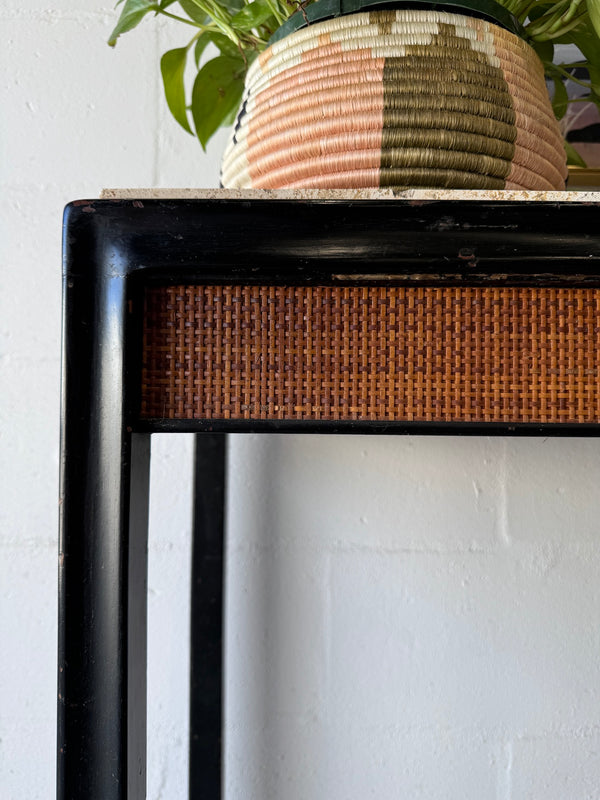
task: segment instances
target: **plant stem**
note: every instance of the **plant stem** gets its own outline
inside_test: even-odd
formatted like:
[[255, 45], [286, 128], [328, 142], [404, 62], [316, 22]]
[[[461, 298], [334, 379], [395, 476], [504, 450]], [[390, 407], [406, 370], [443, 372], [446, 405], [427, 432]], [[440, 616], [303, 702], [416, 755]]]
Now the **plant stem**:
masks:
[[562, 76], [571, 81], [577, 84], [582, 86], [587, 89], [592, 89], [592, 83], [583, 81], [580, 79], [576, 78], [561, 65], [554, 64], [553, 66], [555, 70], [559, 72]]
[[531, 10], [536, 4], [539, 0], [530, 0], [530, 2], [526, 2], [522, 4], [520, 8], [517, 6], [516, 10], [513, 12], [521, 24], [523, 24], [527, 18]]
[[561, 2], [557, 3], [553, 9], [552, 13], [546, 14], [530, 24], [528, 28], [530, 35], [538, 35], [546, 32], [561, 18], [564, 8], [568, 9], [569, 0], [561, 0]]
[[271, 12], [277, 21], [278, 24], [280, 25], [284, 22], [286, 18], [281, 12], [280, 8], [275, 0], [265, 0]]
[[183, 23], [193, 26], [197, 28], [202, 28], [203, 26], [199, 23], [193, 21], [173, 14], [167, 11], [157, 8], [156, 13]]
[[574, 0], [569, 6], [566, 12], [557, 19], [553, 25], [549, 28], [548, 32], [554, 32], [558, 29], [563, 29], [564, 25], [572, 21], [577, 12], [578, 8], [582, 1], [583, 0]]
[[573, 19], [579, 7], [585, 0], [573, 0], [572, 4], [567, 12], [564, 16], [564, 21], [569, 22]]
[[192, 0], [190, 1], [206, 14], [212, 17], [216, 23], [221, 23], [225, 25], [230, 25], [231, 20], [231, 16], [225, 9], [221, 7], [219, 3], [212, 0]]
[[537, 41], [548, 41], [552, 39], [559, 38], [578, 25], [581, 20], [587, 13], [586, 8], [578, 9], [574, 16], [571, 17], [569, 22], [565, 25], [561, 15], [553, 15], [548, 19], [541, 18], [540, 24], [532, 23], [526, 27], [527, 33], [532, 40]]

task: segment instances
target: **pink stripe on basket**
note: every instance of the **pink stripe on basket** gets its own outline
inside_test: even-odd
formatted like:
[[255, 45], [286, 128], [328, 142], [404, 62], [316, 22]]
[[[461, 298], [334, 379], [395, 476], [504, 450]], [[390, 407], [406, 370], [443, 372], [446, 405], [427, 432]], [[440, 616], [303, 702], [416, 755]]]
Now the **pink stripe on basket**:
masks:
[[[340, 90], [323, 89], [284, 102], [283, 98], [297, 88], [299, 82], [309, 83], [323, 75], [319, 51], [311, 50], [304, 54], [300, 64], [279, 75], [274, 83], [269, 82], [257, 95], [255, 102], [261, 109], [260, 114], [251, 113], [248, 123], [247, 148], [261, 153], [257, 163], [250, 158], [248, 170], [253, 188], [276, 188], [293, 184], [317, 188], [321, 172], [330, 179], [332, 172], [369, 175], [367, 186], [379, 187], [379, 171], [383, 122], [384, 89], [383, 85], [384, 59], [371, 57], [367, 51], [343, 52], [341, 44], [328, 43], [325, 63], [334, 57], [347, 65], [349, 82], [355, 82], [357, 70], [369, 72], [368, 97], [352, 98], [344, 97]], [[363, 130], [363, 138], [360, 143], [354, 142], [355, 151], [327, 153], [328, 148], [314, 143], [315, 136], [321, 126], [327, 129], [327, 136], [350, 140], [355, 132]], [[296, 142], [306, 128], [306, 138], [313, 141], [300, 155]], [[345, 182], [339, 188], [352, 188], [359, 185]], [[288, 136], [287, 146], [282, 149], [280, 140]], [[291, 113], [282, 116], [282, 109], [287, 106]], [[264, 172], [267, 163], [271, 163], [267, 176]]]
[[517, 38], [498, 28], [494, 32], [497, 55], [511, 94], [516, 117], [517, 136], [511, 170], [506, 180], [506, 187], [512, 189], [547, 190], [563, 190], [567, 176], [566, 159], [558, 123], [550, 114], [548, 102], [545, 108], [538, 104], [538, 98], [544, 98], [547, 93], [543, 76], [543, 68], [532, 50]]
[[302, 131], [287, 131], [283, 135], [258, 144], [247, 152], [247, 156], [256, 175], [263, 175], [290, 165], [290, 160], [297, 162], [343, 153], [354, 150], [377, 152], [380, 159], [381, 151], [381, 132], [376, 130], [363, 130], [342, 134], [334, 134], [326, 137], [312, 138], [312, 130], [305, 129], [303, 136]]
[[[512, 163], [514, 169], [518, 166], [528, 169], [546, 179], [551, 187], [564, 184], [565, 178], [561, 170], [560, 165], [556, 164], [557, 159], [549, 160], [544, 157], [541, 153], [530, 149], [521, 145], [519, 141], [522, 136], [521, 130], [519, 131]], [[541, 142], [538, 138], [537, 145]], [[509, 177], [514, 173], [510, 172]]]
[[274, 107], [304, 96], [314, 96], [318, 93], [344, 88], [351, 90], [369, 84], [380, 85], [383, 68], [383, 58], [373, 62], [372, 66], [364, 66], [363, 64], [349, 65], [355, 67], [330, 75], [297, 72], [292, 83], [285, 81], [270, 82], [267, 87], [253, 95], [253, 108]]
[[489, 23], [484, 22], [484, 21], [474, 17], [464, 17], [465, 26], [476, 32], [477, 36], [477, 41], [484, 42], [490, 38]]
[[295, 189], [311, 188], [318, 189], [344, 189], [367, 188], [378, 188], [380, 183], [380, 172], [378, 168], [370, 170], [358, 170], [333, 174], [322, 174], [309, 176], [303, 179], [299, 179], [286, 184], [286, 188]]
[[[521, 189], [551, 189], [564, 190], [564, 186], [567, 175], [566, 160], [561, 136], [557, 125], [554, 132], [544, 126], [540, 125], [539, 121], [524, 113], [525, 102], [518, 98], [514, 98], [516, 117], [517, 136], [511, 171], [507, 177], [507, 182], [517, 182]], [[542, 153], [543, 146], [542, 142], [550, 146], [554, 156], [546, 159]], [[534, 172], [529, 173], [529, 169], [537, 162], [536, 168], [541, 170], [537, 177]], [[520, 168], [527, 168], [527, 172], [522, 172]], [[523, 178], [527, 183], [519, 183]]]
[[[265, 106], [257, 99], [254, 110], [260, 110], [262, 124], [267, 125], [282, 117], [290, 117], [296, 114], [305, 114], [307, 119], [319, 119], [329, 115], [375, 113], [383, 108], [381, 86], [376, 83], [363, 83], [360, 87], [342, 86], [329, 90], [323, 90], [317, 93], [309, 93], [294, 97], [287, 101]], [[318, 104], [314, 101], [318, 98]]]
[[350, 117], [338, 118], [325, 118], [317, 122], [309, 122], [304, 115], [294, 115], [294, 119], [289, 119], [287, 125], [285, 121], [280, 121], [278, 126], [272, 125], [267, 129], [257, 128], [252, 135], [248, 134], [247, 141], [248, 147], [252, 147], [261, 142], [267, 142], [271, 136], [284, 136], [288, 132], [290, 137], [295, 136], [297, 141], [325, 136], [333, 136], [337, 134], [351, 133], [358, 130], [373, 130], [381, 134], [383, 123], [383, 115], [375, 116], [371, 114], [356, 115]]
[[303, 54], [301, 61], [290, 65], [281, 64], [279, 68], [274, 70], [265, 70], [258, 76], [254, 76], [251, 85], [253, 94], [259, 94], [273, 87], [278, 87], [313, 81], [320, 77], [329, 77], [339, 75], [341, 70], [348, 74], [371, 70], [382, 71], [384, 64], [384, 57], [374, 56], [370, 50], [342, 51], [325, 57], [314, 49]]
[[[505, 188], [508, 190], [519, 190], [552, 191], [558, 188], [553, 184], [541, 176], [513, 162], [510, 173], [506, 180]], [[564, 190], [564, 183], [562, 187]]]
[[266, 176], [253, 178], [254, 188], [271, 189], [298, 186], [319, 188], [318, 181], [324, 178], [328, 178], [332, 188], [358, 188], [361, 184], [338, 184], [335, 177], [340, 174], [370, 175], [372, 182], [366, 185], [373, 188], [379, 186], [379, 171], [381, 156], [380, 149], [374, 150], [344, 152], [307, 159], [297, 163], [291, 160], [286, 165], [271, 171]]

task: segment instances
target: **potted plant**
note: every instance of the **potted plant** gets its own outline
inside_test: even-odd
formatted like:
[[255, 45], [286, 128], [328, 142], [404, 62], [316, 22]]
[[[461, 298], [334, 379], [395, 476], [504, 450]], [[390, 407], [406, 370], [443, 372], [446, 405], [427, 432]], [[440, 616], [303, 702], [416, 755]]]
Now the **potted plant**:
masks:
[[[191, 30], [187, 44], [162, 55], [161, 69], [168, 107], [179, 124], [189, 133], [196, 133], [203, 147], [218, 128], [235, 122], [223, 162], [223, 185], [240, 188], [405, 186], [548, 189], [565, 187], [565, 146], [556, 120], [564, 115], [569, 99], [565, 84], [572, 80], [586, 84], [589, 99], [600, 107], [600, 0], [463, 0], [411, 1], [408, 6], [386, 0], [324, 0], [306, 3], [288, 0], [125, 0], [110, 43], [150, 14], [166, 16]], [[575, 44], [582, 58], [570, 64], [555, 63], [555, 44]], [[186, 68], [193, 58], [194, 78], [189, 96], [186, 90]], [[201, 63], [207, 45], [216, 46], [219, 55]], [[554, 88], [551, 107], [545, 79]]]

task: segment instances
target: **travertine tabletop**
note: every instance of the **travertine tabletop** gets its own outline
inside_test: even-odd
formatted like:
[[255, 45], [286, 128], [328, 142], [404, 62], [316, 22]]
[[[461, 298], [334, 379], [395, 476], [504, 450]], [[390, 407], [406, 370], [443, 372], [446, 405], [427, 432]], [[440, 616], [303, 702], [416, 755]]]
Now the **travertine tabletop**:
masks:
[[160, 189], [140, 188], [102, 189], [101, 199], [244, 199], [327, 200], [388, 200], [401, 199], [418, 201], [423, 200], [454, 200], [568, 202], [600, 202], [600, 192], [568, 191], [552, 191], [470, 190], [414, 189], [404, 190], [382, 189], [324, 190], [241, 190], [180, 188]]

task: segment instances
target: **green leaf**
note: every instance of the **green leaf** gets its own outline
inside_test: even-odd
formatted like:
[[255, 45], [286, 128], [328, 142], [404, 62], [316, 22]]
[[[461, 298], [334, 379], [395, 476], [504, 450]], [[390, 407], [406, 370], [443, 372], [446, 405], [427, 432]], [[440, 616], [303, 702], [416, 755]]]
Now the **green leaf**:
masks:
[[[569, 32], [570, 41], [576, 45], [588, 63], [586, 65], [592, 85], [592, 94], [600, 95], [600, 38], [589, 24], [587, 25], [581, 25]], [[563, 37], [566, 41], [567, 36]]]
[[207, 46], [212, 43], [217, 47], [221, 54], [233, 57], [240, 57], [241, 53], [237, 45], [233, 42], [225, 35], [215, 31], [204, 31], [196, 42], [194, 53], [197, 68], [199, 67], [201, 58]]
[[584, 24], [579, 25], [560, 38], [555, 39], [555, 43], [566, 44], [575, 44], [588, 62], [592, 65], [600, 67], [600, 38], [589, 24]]
[[561, 119], [566, 112], [568, 104], [568, 94], [565, 86], [562, 80], [559, 78], [553, 77], [554, 87], [554, 96], [552, 102], [552, 106], [557, 119]]
[[211, 31], [204, 31], [198, 38], [195, 45], [194, 50], [194, 54], [196, 66], [199, 67], [201, 58], [203, 53], [206, 48], [211, 42]]
[[174, 118], [188, 133], [193, 134], [188, 120], [185, 97], [184, 75], [187, 58], [187, 47], [170, 50], [162, 56], [160, 64], [166, 100], [169, 108]]
[[[202, 0], [198, 0], [198, 3], [193, 0], [178, 0], [179, 4], [185, 13], [193, 20], [201, 24], [208, 24], [211, 20], [210, 10], [204, 7]], [[244, 6], [244, 0], [216, 0], [216, 5], [229, 14], [234, 15], [238, 10]]]
[[227, 55], [233, 57], [240, 57], [240, 49], [233, 41], [223, 34], [215, 31], [210, 33], [210, 40], [218, 49], [222, 55]]
[[199, 72], [197, 76], [193, 87], [191, 108], [197, 135], [204, 150], [208, 141], [217, 130], [231, 119], [232, 112], [236, 110], [239, 105], [243, 91], [246, 65], [241, 57], [219, 56], [205, 64]]
[[593, 91], [585, 98], [588, 102], [593, 103], [600, 112], [600, 91], [591, 90]]
[[553, 61], [554, 51], [554, 44], [550, 41], [546, 41], [544, 42], [530, 42], [530, 44], [533, 48], [542, 62], [546, 62], [550, 63]]
[[593, 26], [597, 36], [600, 37], [600, 0], [587, 0], [587, 9]]
[[233, 28], [242, 31], [249, 31], [260, 25], [272, 16], [272, 11], [268, 4], [262, 0], [255, 0], [241, 9], [233, 18], [231, 22]]
[[119, 36], [124, 33], [135, 28], [144, 17], [150, 12], [158, 10], [158, 6], [155, 0], [126, 0], [117, 23], [109, 38], [108, 43], [110, 46], [114, 46]]
[[219, 0], [219, 5], [226, 9], [229, 13], [233, 15], [242, 8], [244, 7], [244, 0]]
[[568, 165], [582, 167], [588, 166], [581, 156], [569, 142], [565, 141], [564, 144], [565, 150], [567, 154], [567, 161]]
[[180, 6], [190, 19], [200, 24], [205, 24], [210, 21], [206, 10], [201, 8], [192, 0], [178, 0]]

